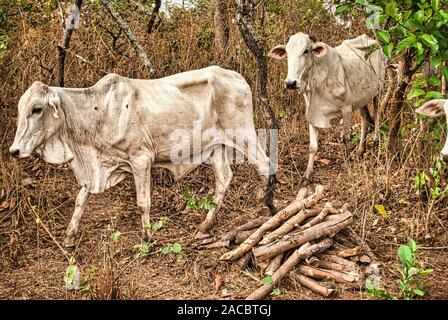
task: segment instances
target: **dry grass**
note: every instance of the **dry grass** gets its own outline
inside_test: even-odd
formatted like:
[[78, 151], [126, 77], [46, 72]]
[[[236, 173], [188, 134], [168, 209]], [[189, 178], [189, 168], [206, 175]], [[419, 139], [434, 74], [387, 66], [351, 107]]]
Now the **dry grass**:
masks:
[[[140, 221], [132, 179], [128, 179], [105, 193], [91, 197], [81, 223], [81, 233], [75, 255], [83, 277], [87, 280], [84, 292], [67, 291], [62, 280], [68, 262], [47, 232], [35, 222], [36, 214], [57, 241], [61, 241], [72, 212], [77, 188], [72, 172], [65, 166], [54, 167], [34, 157], [18, 163], [6, 154], [15, 132], [16, 107], [20, 96], [36, 79], [52, 85], [57, 83], [57, 44], [63, 36], [57, 10], [52, 14], [19, 12], [20, 19], [13, 23], [16, 31], [11, 35], [11, 51], [0, 63], [2, 82], [0, 89], [0, 171], [1, 177], [0, 204], [7, 203], [6, 208], [0, 209], [0, 299], [173, 299], [218, 299], [222, 295], [214, 290], [214, 278], [219, 274], [224, 277], [224, 288], [238, 297], [259, 286], [253, 278], [218, 260], [223, 250], [200, 251], [189, 248], [195, 228], [203, 219], [203, 213], [186, 210], [180, 194], [185, 185], [200, 195], [210, 194], [214, 184], [212, 172], [205, 164], [177, 183], [164, 169], [153, 172], [154, 182], [152, 216], [153, 222], [164, 215], [170, 218], [166, 227], [156, 234], [154, 252], [167, 243], [181, 243], [186, 255], [178, 261], [175, 256], [156, 253], [137, 259], [133, 259], [133, 246], [140, 241]], [[327, 196], [333, 201], [349, 202], [355, 215], [355, 229], [365, 239], [382, 262], [386, 288], [396, 293], [397, 264], [396, 249], [410, 237], [426, 246], [421, 258], [425, 265], [434, 269], [425, 298], [439, 299], [448, 297], [448, 249], [439, 249], [448, 245], [448, 226], [447, 198], [430, 207], [427, 200], [417, 196], [413, 187], [413, 178], [419, 172], [432, 166], [436, 143], [428, 133], [426, 124], [404, 130], [402, 154], [399, 162], [370, 141], [368, 154], [362, 159], [345, 160], [343, 148], [338, 142], [340, 126], [336, 124], [331, 129], [322, 130], [320, 156], [331, 162], [317, 161], [314, 182], [333, 186]], [[144, 35], [144, 18], [134, 11], [124, 13], [157, 68], [157, 77], [215, 64], [218, 60], [213, 47], [212, 11], [204, 9], [198, 13], [176, 14], [171, 22], [166, 22], [152, 35]], [[296, 93], [283, 90], [281, 82], [286, 71], [285, 63], [271, 62], [269, 66], [271, 104], [276, 111], [285, 111], [285, 116], [280, 120], [279, 181], [276, 198], [280, 206], [294, 197], [306, 166], [308, 143], [308, 135], [302, 98]], [[144, 77], [137, 55], [132, 50], [123, 35], [114, 46], [107, 30], [117, 33], [116, 28], [104, 10], [97, 10], [90, 4], [84, 11], [82, 28], [74, 33], [71, 50], [94, 62], [99, 68], [131, 77]], [[282, 13], [258, 12], [258, 21], [264, 20], [263, 33], [267, 49], [276, 44], [285, 42], [288, 36], [300, 29], [318, 36], [321, 40], [333, 45], [364, 32], [361, 21], [349, 30], [338, 28], [326, 14], [299, 0], [284, 1]], [[261, 185], [255, 170], [247, 164], [233, 166], [234, 178], [227, 193], [215, 232], [219, 235], [266, 211], [254, 197], [255, 187]], [[232, 25], [228, 52], [219, 64], [242, 73], [255, 88], [255, 65], [239, 34], [236, 25]], [[102, 75], [75, 58], [68, 56], [66, 82], [68, 86], [83, 87], [94, 84]], [[283, 299], [315, 299], [319, 297], [300, 287], [292, 276], [282, 283]], [[342, 299], [364, 299], [363, 295], [338, 288], [338, 297]], [[386, 217], [379, 216], [372, 207], [377, 203], [384, 204], [390, 214]], [[414, 116], [410, 107], [404, 114], [405, 123], [413, 123]], [[112, 243], [110, 236], [116, 229], [123, 233], [120, 240]], [[317, 19], [303, 19], [309, 6]], [[263, 119], [257, 110], [257, 127], [263, 127]], [[254, 270], [251, 275], [259, 276]]]

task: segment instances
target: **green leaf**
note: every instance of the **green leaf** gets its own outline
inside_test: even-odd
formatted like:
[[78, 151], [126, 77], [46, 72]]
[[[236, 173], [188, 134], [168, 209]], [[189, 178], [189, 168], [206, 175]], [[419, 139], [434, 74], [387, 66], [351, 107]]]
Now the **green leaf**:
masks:
[[420, 96], [425, 94], [425, 91], [423, 89], [419, 88], [416, 88], [412, 90], [411, 91], [407, 96], [407, 100], [411, 100], [412, 99]]
[[420, 10], [414, 13], [414, 15], [415, 19], [420, 22], [423, 22], [424, 21], [426, 17], [425, 18], [425, 13], [421, 10]]
[[418, 247], [416, 242], [412, 239], [410, 239], [409, 242], [409, 246], [412, 252], [416, 252]]
[[412, 47], [416, 45], [416, 36], [415, 38], [414, 34], [403, 39], [398, 43], [397, 47], [397, 51], [398, 53], [405, 49], [411, 48]]
[[118, 231], [114, 232], [111, 236], [111, 240], [115, 242], [118, 241], [122, 234], [120, 231]]
[[427, 275], [433, 272], [435, 270], [431, 269], [426, 269], [424, 270], [423, 270], [419, 273], [423, 276]]
[[410, 249], [407, 245], [400, 245], [398, 252], [399, 257], [403, 265], [408, 266], [413, 260], [412, 253]]
[[412, 267], [408, 270], [408, 276], [410, 277], [416, 275], [420, 273], [420, 270], [418, 268]]
[[417, 50], [417, 54], [419, 55], [423, 55], [424, 53], [424, 49], [422, 43], [418, 42], [417, 41], [414, 45]]
[[368, 290], [370, 291], [374, 289], [375, 287], [374, 283], [369, 279], [366, 279], [365, 283], [365, 287], [367, 291]]
[[425, 94], [425, 98], [439, 99], [443, 99], [444, 97], [444, 95], [442, 93], [434, 91], [429, 91]]
[[266, 285], [272, 284], [273, 283], [273, 279], [270, 277], [266, 277], [262, 279], [261, 282]]
[[438, 68], [440, 65], [442, 61], [442, 58], [439, 56], [433, 56], [430, 61], [431, 66], [435, 68]]
[[335, 16], [340, 15], [344, 13], [350, 6], [350, 4], [341, 4], [343, 5], [339, 5], [336, 9], [334, 13]]
[[432, 53], [433, 53], [437, 52], [439, 48], [437, 39], [432, 35], [427, 34], [423, 34], [421, 37], [421, 40], [423, 44], [429, 48], [430, 48], [431, 52]]
[[438, 11], [439, 9], [439, 0], [431, 0], [431, 6], [434, 11]]
[[388, 217], [388, 213], [385, 208], [382, 204], [374, 204], [374, 207], [379, 214], [384, 218], [387, 218]]
[[171, 251], [169, 246], [165, 246], [167, 247], [164, 247], [160, 249], [161, 253], [165, 254], [165, 255], [169, 253]]
[[386, 31], [382, 30], [378, 30], [376, 33], [378, 38], [383, 45], [388, 44], [390, 41], [390, 33]]
[[393, 43], [389, 43], [389, 44], [385, 46], [384, 45], [382, 49], [384, 54], [390, 59], [392, 54], [393, 47]]
[[177, 253], [175, 254], [182, 252], [182, 247], [179, 243], [175, 243], [175, 245], [174, 243], [171, 249], [172, 249], [172, 252]]
[[429, 83], [433, 86], [439, 86], [441, 85], [441, 81], [437, 76], [433, 75], [429, 78]]
[[421, 297], [424, 296], [424, 292], [422, 290], [418, 289], [413, 289], [413, 293], [416, 295]]

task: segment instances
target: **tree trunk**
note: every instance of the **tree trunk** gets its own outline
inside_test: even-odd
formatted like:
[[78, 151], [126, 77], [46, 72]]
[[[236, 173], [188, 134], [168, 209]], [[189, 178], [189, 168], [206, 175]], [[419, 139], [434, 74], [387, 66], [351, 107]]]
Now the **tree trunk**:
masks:
[[[255, 57], [257, 61], [258, 72], [257, 85], [257, 101], [268, 123], [269, 128], [277, 132], [278, 128], [278, 125], [276, 117], [269, 103], [267, 89], [268, 73], [266, 56], [264, 49], [260, 40], [252, 25], [255, 6], [264, 0], [236, 0], [237, 6], [237, 11], [236, 20], [241, 34], [244, 40], [246, 45]], [[278, 154], [277, 145], [271, 141], [277, 138], [270, 136], [270, 146], [271, 168], [270, 172], [275, 172], [276, 163], [274, 154]]]
[[402, 111], [404, 108], [406, 100], [406, 92], [408, 85], [408, 83], [414, 72], [411, 68], [410, 64], [412, 60], [412, 56], [411, 51], [407, 50], [401, 63], [402, 64], [399, 71], [398, 78], [400, 80], [393, 94], [390, 104], [390, 110], [391, 108], [390, 117], [391, 124], [390, 126], [388, 148], [392, 153], [394, 155], [399, 152], [399, 135], [401, 124], [401, 119]]
[[81, 9], [84, 0], [74, 0], [74, 6], [72, 7], [72, 11], [69, 17], [69, 20], [65, 21], [65, 25], [64, 29], [65, 29], [63, 41], [62, 45], [58, 46], [59, 52], [59, 86], [64, 88], [65, 82], [65, 62], [67, 50], [69, 46], [74, 29], [79, 25], [79, 21]]
[[161, 0], [155, 0], [154, 7], [149, 21], [147, 27], [147, 33], [150, 34], [152, 33], [154, 27], [158, 17], [159, 12], [161, 5]]

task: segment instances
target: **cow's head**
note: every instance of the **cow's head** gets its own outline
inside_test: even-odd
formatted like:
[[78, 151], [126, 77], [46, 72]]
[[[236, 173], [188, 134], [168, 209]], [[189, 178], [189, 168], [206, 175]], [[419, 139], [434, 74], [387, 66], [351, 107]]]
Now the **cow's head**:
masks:
[[277, 59], [282, 59], [288, 56], [288, 74], [285, 80], [285, 87], [288, 89], [298, 89], [302, 91], [305, 89], [306, 81], [308, 76], [308, 72], [312, 66], [316, 59], [320, 59], [327, 54], [327, 50], [325, 44], [321, 42], [316, 42], [316, 38], [300, 32], [290, 37], [287, 45], [278, 45], [271, 49], [267, 56]]
[[[434, 99], [425, 103], [420, 107], [416, 111], [417, 113], [428, 116], [433, 117], [439, 117], [445, 114], [446, 116], [448, 113], [448, 100], [442, 99]], [[448, 138], [447, 138], [444, 146], [441, 152], [441, 157], [443, 161], [448, 162]]]
[[[22, 96], [19, 101], [18, 108], [18, 112], [17, 129], [14, 141], [10, 149], [11, 155], [18, 158], [27, 158], [37, 149], [42, 153], [48, 162], [55, 163], [59, 163], [66, 162], [70, 156], [65, 149], [64, 144], [59, 137], [55, 137], [55, 133], [59, 131], [63, 121], [63, 114], [60, 108], [60, 98], [57, 91], [41, 82], [35, 82]], [[57, 157], [51, 154], [58, 154]]]

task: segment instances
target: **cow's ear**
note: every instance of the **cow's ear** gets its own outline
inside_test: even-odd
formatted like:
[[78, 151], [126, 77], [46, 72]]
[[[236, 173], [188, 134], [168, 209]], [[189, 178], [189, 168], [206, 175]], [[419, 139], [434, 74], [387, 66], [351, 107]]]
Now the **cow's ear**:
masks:
[[439, 117], [445, 114], [444, 107], [445, 103], [447, 103], [448, 105], [448, 100], [442, 99], [434, 99], [425, 103], [420, 107], [416, 110], [416, 113], [431, 117]]
[[312, 46], [311, 50], [314, 56], [319, 57], [319, 58], [324, 56], [327, 54], [327, 50], [322, 42], [317, 42]]
[[53, 114], [54, 118], [58, 119], [59, 118], [59, 114], [58, 114], [60, 107], [60, 98], [58, 93], [53, 90], [52, 90], [48, 92], [48, 101], [49, 105], [53, 108]]
[[37, 149], [37, 152], [43, 157], [46, 162], [53, 164], [63, 164], [68, 162], [74, 158], [73, 152], [64, 139], [57, 132], [53, 137], [48, 140], [41, 148]]
[[268, 56], [269, 57], [277, 59], [282, 59], [286, 57], [287, 56], [286, 47], [285, 45], [277, 45], [269, 51]]

